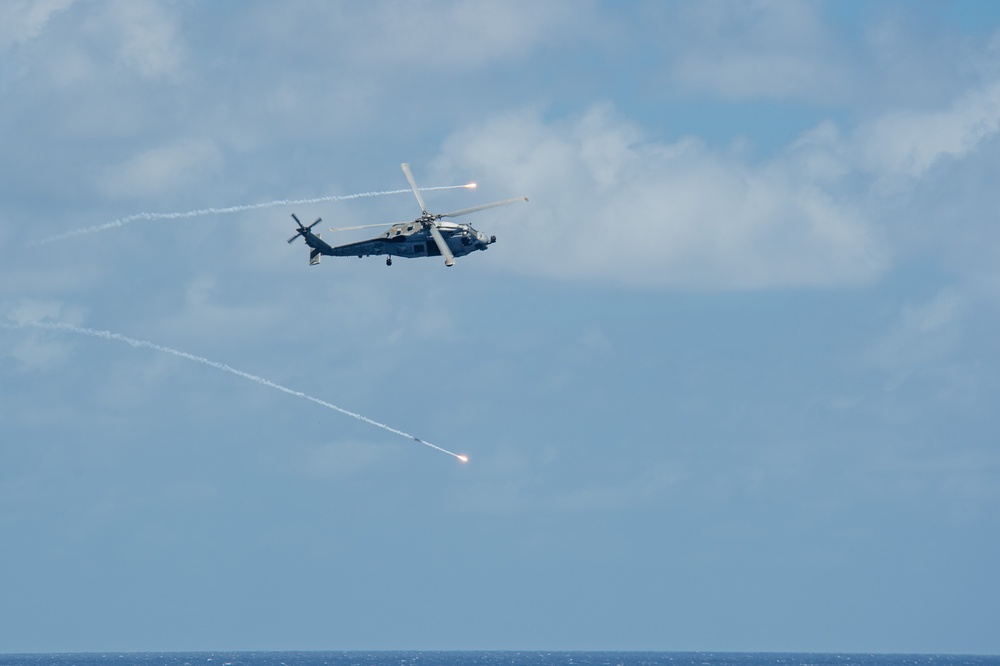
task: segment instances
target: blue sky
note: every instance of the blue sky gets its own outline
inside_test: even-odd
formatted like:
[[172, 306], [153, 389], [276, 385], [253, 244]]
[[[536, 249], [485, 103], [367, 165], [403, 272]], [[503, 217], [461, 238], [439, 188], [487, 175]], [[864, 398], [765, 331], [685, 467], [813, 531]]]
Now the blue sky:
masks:
[[[996, 600], [1000, 594], [1000, 335], [1000, 189], [1000, 8], [989, 2], [419, 2], [415, 3], [85, 2], [54, 0], [0, 5], [0, 652], [235, 649], [631, 649], [999, 653]], [[408, 220], [420, 212], [409, 194], [110, 224], [136, 214], [181, 212], [406, 188], [402, 161], [425, 187], [477, 182], [479, 188], [425, 193], [435, 213], [526, 194], [531, 202], [468, 218], [499, 243], [448, 268], [436, 260], [329, 259], [312, 268], [303, 244], [288, 245], [292, 213], [336, 226]], [[355, 412], [471, 457], [468, 464], [317, 404], [191, 359], [57, 327], [111, 332], [210, 360]]]

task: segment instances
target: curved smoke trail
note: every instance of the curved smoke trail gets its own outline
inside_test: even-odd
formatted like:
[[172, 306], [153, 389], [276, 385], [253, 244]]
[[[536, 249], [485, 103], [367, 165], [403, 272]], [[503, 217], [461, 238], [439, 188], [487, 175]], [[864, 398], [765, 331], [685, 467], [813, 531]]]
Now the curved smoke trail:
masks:
[[192, 361], [244, 378], [262, 385], [315, 403], [345, 415], [414, 441], [441, 452], [452, 456], [463, 462], [467, 462], [468, 458], [428, 442], [410, 434], [302, 392], [291, 389], [256, 375], [251, 374], [212, 360], [151, 342], [131, 338], [111, 331], [86, 328], [64, 323], [54, 323], [25, 321], [15, 324], [21, 327], [27, 326], [56, 331], [65, 331], [112, 341], [122, 342], [136, 348], [146, 348], [170, 354], [180, 358]]
[[[287, 200], [277, 200], [263, 203], [239, 205], [221, 208], [212, 207], [182, 212], [159, 213], [143, 212], [129, 215], [107, 223], [78, 229], [29, 242], [27, 246], [36, 246], [121, 227], [140, 220], [150, 221], [155, 220], [182, 219], [206, 215], [229, 214], [279, 206], [307, 204], [367, 198], [412, 192], [411, 188], [383, 191], [375, 191], [346, 195], [334, 195], [307, 199]], [[423, 191], [430, 191], [469, 188], [471, 184], [465, 185], [443, 186], [425, 188], [419, 188]]]

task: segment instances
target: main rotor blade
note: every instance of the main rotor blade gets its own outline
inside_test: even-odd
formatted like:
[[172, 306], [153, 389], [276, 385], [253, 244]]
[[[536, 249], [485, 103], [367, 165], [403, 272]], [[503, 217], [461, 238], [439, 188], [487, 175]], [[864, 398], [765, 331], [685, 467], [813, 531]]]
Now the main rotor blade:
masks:
[[430, 223], [429, 230], [443, 257], [445, 257], [445, 262], [446, 266], [452, 266], [454, 263], [454, 257], [443, 237], [436, 225]]
[[423, 213], [427, 212], [426, 206], [419, 189], [416, 184], [412, 174], [408, 163], [402, 163], [401, 167], [414, 193]]
[[491, 203], [464, 209], [436, 216], [437, 218], [456, 217], [496, 207], [503, 206], [515, 203], [528, 201], [528, 197], [520, 197]]

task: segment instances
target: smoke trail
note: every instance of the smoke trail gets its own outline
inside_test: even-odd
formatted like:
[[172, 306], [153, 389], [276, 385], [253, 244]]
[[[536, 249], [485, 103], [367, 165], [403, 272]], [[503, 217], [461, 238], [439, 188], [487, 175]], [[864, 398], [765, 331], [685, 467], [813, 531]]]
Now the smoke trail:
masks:
[[[145, 220], [183, 219], [206, 215], [229, 214], [279, 206], [351, 200], [412, 192], [411, 188], [394, 190], [366, 192], [348, 195], [334, 195], [307, 199], [289, 200], [279, 200], [263, 203], [239, 205], [222, 208], [211, 207], [183, 212], [159, 213], [142, 212], [134, 214], [106, 223], [78, 229], [29, 242], [27, 246], [36, 246], [121, 227], [136, 221]], [[444, 186], [425, 188], [419, 188], [423, 191], [430, 191], [469, 188], [472, 184]]]
[[463, 462], [468, 462], [467, 456], [457, 454], [407, 433], [359, 414], [301, 392], [286, 387], [266, 379], [209, 359], [147, 341], [139, 340], [106, 330], [97, 330], [64, 323], [51, 323], [26, 321], [17, 323], [18, 326], [30, 326], [47, 330], [66, 331], [112, 341], [119, 341], [136, 348], [144, 347], [196, 362], [238, 376], [296, 397], [302, 398], [387, 431], [414, 441], [441, 452], [452, 456]]

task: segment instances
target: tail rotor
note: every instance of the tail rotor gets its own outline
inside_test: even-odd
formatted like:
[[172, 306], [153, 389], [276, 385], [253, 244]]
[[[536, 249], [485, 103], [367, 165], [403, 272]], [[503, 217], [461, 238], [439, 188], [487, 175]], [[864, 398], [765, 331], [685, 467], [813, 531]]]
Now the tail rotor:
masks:
[[296, 233], [287, 241], [290, 245], [297, 238], [301, 236], [305, 239], [307, 234], [312, 234], [312, 228], [322, 221], [321, 218], [317, 218], [317, 220], [308, 226], [304, 226], [294, 212], [291, 216], [298, 226]]

